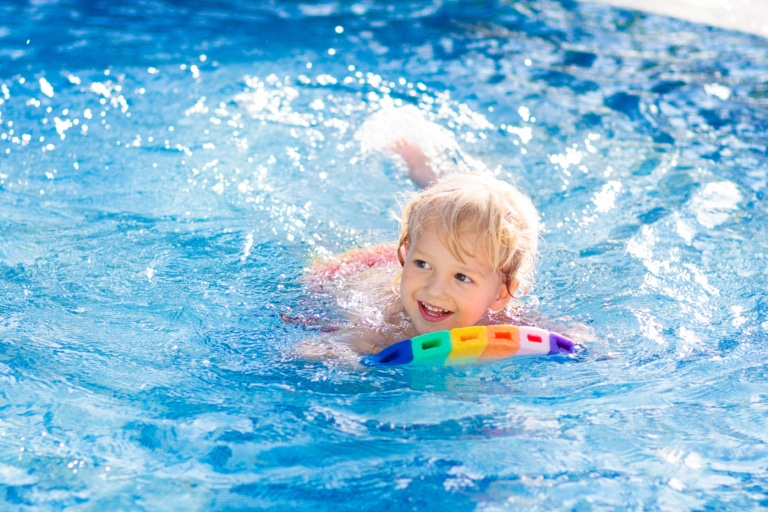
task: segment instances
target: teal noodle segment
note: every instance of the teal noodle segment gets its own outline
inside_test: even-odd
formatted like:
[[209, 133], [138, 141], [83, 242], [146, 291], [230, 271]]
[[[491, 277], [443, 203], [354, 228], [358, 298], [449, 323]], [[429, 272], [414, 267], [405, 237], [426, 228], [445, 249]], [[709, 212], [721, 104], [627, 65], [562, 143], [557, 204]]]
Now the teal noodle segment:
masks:
[[530, 355], [545, 355], [575, 352], [575, 343], [565, 336], [539, 328], [534, 327], [507, 325], [495, 325], [493, 326], [476, 326], [440, 331], [424, 334], [398, 342], [376, 354], [362, 358], [362, 363], [366, 366], [391, 366], [415, 364], [454, 366], [458, 365], [487, 362], [515, 356]]

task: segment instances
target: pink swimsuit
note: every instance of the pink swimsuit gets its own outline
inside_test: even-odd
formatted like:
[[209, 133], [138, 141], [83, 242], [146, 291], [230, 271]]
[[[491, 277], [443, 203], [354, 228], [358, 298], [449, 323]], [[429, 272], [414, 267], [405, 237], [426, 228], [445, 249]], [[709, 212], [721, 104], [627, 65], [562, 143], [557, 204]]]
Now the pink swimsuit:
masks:
[[[335, 255], [328, 261], [315, 261], [305, 278], [307, 288], [310, 293], [316, 293], [333, 292], [334, 287], [343, 286], [347, 279], [369, 269], [390, 265], [396, 265], [399, 269], [399, 263], [396, 256], [396, 246], [391, 244], [384, 244], [351, 250], [339, 255]], [[329, 323], [326, 314], [316, 312], [314, 307], [310, 307], [307, 311], [300, 311], [296, 313], [281, 313], [280, 317], [286, 323], [303, 325], [308, 328], [318, 329], [322, 332], [332, 332], [337, 330], [342, 326], [333, 322]], [[305, 305], [315, 303], [312, 299], [300, 301]]]
[[316, 262], [310, 270], [307, 279], [310, 289], [321, 292], [327, 282], [337, 282], [367, 269], [390, 264], [399, 264], [396, 253], [396, 246], [388, 244], [382, 244], [358, 249], [354, 249], [337, 256], [327, 262]]

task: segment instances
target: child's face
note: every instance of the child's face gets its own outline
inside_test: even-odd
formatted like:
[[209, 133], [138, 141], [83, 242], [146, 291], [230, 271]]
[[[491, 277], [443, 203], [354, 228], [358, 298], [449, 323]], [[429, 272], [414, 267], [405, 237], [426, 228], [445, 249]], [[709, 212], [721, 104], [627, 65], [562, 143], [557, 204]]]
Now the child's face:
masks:
[[463, 262], [454, 257], [437, 229], [430, 229], [411, 245], [405, 258], [400, 287], [401, 300], [419, 334], [475, 325], [485, 316], [489, 309], [498, 310], [506, 305], [510, 297], [500, 273], [483, 260], [463, 254]]

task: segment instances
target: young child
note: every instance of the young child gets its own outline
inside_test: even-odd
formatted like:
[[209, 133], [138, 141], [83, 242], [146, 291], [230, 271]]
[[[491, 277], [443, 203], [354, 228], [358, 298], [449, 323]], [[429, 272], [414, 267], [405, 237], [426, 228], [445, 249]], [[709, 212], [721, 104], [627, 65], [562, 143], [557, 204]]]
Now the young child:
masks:
[[531, 288], [539, 233], [538, 213], [529, 198], [512, 185], [488, 174], [464, 173], [438, 178], [434, 167], [419, 146], [402, 139], [385, 148], [406, 161], [411, 180], [428, 187], [415, 194], [403, 209], [398, 245], [383, 245], [356, 250], [314, 266], [306, 278], [311, 292], [328, 294], [345, 314], [345, 324], [315, 340], [303, 343], [299, 351], [303, 356], [319, 356], [375, 353], [398, 341], [428, 332], [467, 326], [517, 322], [509, 301]]

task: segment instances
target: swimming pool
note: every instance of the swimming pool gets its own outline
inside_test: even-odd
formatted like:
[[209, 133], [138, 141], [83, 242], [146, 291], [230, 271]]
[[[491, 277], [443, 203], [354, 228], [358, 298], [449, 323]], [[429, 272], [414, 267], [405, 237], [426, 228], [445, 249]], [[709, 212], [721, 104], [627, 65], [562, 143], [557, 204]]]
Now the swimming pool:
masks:
[[[0, 6], [0, 384], [0, 499], [5, 509], [210, 510], [311, 508], [317, 510], [758, 509], [768, 507], [768, 344], [766, 340], [766, 154], [768, 43], [762, 38], [614, 8], [568, 1], [355, 3], [156, 1], [126, 7], [104, 2], [6, 2]], [[312, 256], [394, 239], [395, 195], [413, 187], [385, 157], [362, 149], [354, 134], [371, 113], [390, 103], [413, 105], [455, 134], [465, 150], [529, 191], [545, 222], [537, 286], [529, 302], [555, 321], [588, 324], [601, 338], [576, 358], [514, 359], [484, 366], [439, 369], [362, 369], [296, 359], [289, 350], [312, 332], [280, 320], [284, 313], [323, 314], [321, 306], [305, 304], [301, 277]]]

